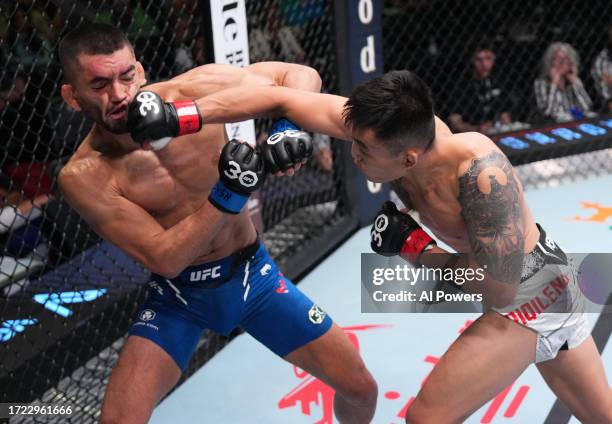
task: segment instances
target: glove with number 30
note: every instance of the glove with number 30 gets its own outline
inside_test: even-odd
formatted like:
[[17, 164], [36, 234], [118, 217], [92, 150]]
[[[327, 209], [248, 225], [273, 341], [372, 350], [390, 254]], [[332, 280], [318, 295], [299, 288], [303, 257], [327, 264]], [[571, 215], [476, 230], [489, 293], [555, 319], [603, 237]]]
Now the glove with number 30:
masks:
[[238, 214], [247, 202], [250, 195], [262, 185], [266, 176], [264, 161], [259, 152], [247, 143], [233, 139], [222, 148], [218, 168], [220, 179], [211, 190], [209, 201], [220, 210], [227, 213]]
[[400, 255], [409, 261], [412, 265], [417, 265], [420, 254], [424, 251], [437, 244], [410, 215], [400, 212], [392, 201], [388, 201], [383, 204], [382, 209], [378, 212], [371, 230], [371, 247], [374, 252], [384, 256], [389, 256]]
[[172, 138], [197, 132], [202, 128], [202, 118], [194, 100], [187, 100], [172, 102], [164, 102], [157, 93], [150, 91], [140, 91], [128, 107], [128, 124], [133, 140], [141, 145], [146, 142], [150, 142], [150, 146], [155, 150], [159, 150], [166, 146]]

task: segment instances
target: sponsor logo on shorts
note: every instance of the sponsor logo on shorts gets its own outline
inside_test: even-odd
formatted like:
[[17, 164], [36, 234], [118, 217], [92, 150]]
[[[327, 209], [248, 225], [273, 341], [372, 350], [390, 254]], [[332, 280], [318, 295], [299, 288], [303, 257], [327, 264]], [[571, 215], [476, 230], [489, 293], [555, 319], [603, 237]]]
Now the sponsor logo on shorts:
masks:
[[309, 320], [314, 324], [321, 324], [324, 320], [326, 316], [326, 312], [323, 311], [318, 305], [314, 304], [313, 304], [308, 313]]
[[286, 283], [284, 279], [283, 278], [279, 278], [278, 282], [278, 286], [275, 291], [280, 294], [284, 294], [288, 293], [288, 291]]
[[272, 267], [271, 265], [266, 263], [259, 271], [262, 276], [268, 275]]
[[536, 319], [550, 307], [560, 298], [564, 295], [570, 280], [567, 275], [563, 274], [551, 281], [534, 297], [530, 300], [522, 304], [517, 308], [507, 313], [506, 316], [518, 323], [524, 325], [528, 322]]
[[545, 243], [548, 248], [554, 251], [558, 249], [558, 248], [555, 242], [550, 238], [549, 239], [548, 234], [545, 238]]
[[150, 321], [154, 319], [156, 315], [155, 311], [154, 311], [150, 309], [144, 309], [140, 314], [139, 318], [143, 321]]

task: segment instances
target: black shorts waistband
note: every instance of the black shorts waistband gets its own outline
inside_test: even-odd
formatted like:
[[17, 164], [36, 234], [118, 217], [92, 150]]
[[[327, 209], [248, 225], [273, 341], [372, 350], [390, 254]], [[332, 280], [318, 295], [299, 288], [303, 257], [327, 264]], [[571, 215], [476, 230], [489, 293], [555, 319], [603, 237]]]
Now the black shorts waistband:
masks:
[[537, 244], [531, 252], [524, 257], [523, 270], [521, 278], [521, 283], [526, 281], [547, 265], [567, 265], [567, 256], [559, 246], [551, 239], [547, 237], [546, 233], [540, 224], [536, 224], [539, 230], [540, 234]]

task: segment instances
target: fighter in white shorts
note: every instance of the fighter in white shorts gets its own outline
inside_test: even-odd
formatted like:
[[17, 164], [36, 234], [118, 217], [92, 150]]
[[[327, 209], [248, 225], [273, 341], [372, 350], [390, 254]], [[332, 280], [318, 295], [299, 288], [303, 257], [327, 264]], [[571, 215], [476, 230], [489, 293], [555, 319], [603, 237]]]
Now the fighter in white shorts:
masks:
[[[359, 85], [348, 98], [333, 95], [302, 92], [281, 87], [228, 89], [197, 101], [205, 122], [229, 122], [273, 113], [287, 117], [305, 129], [352, 141], [352, 159], [371, 182], [389, 182], [404, 204], [418, 212], [422, 223], [439, 239], [463, 255], [458, 258], [437, 246], [432, 238], [407, 214], [398, 211], [393, 203], [386, 203], [376, 219], [386, 220], [385, 228], [375, 227], [372, 232], [372, 246], [376, 252], [385, 255], [399, 255], [413, 264], [434, 268], [486, 268], [486, 279], [475, 288], [465, 284], [463, 289], [482, 291], [486, 312], [461, 334], [441, 358], [407, 412], [406, 419], [409, 423], [460, 423], [515, 380], [533, 362], [552, 390], [583, 423], [612, 423], [612, 394], [599, 353], [587, 330], [576, 292], [575, 274], [570, 265], [552, 263], [554, 253], [562, 254], [552, 242], [547, 248], [545, 232], [537, 226], [526, 202], [521, 184], [507, 158], [488, 137], [474, 132], [453, 134], [443, 122], [435, 117], [429, 88], [419, 77], [408, 71], [394, 71]], [[551, 279], [554, 269], [562, 275]]]
[[584, 312], [584, 296], [579, 288], [577, 270], [571, 260], [555, 242], [548, 236], [539, 224], [540, 237], [535, 247], [524, 259], [521, 281], [516, 295], [511, 305], [493, 309], [518, 323], [534, 330], [537, 334], [535, 363], [539, 363], [555, 358], [560, 351], [576, 348], [590, 335], [590, 328]]

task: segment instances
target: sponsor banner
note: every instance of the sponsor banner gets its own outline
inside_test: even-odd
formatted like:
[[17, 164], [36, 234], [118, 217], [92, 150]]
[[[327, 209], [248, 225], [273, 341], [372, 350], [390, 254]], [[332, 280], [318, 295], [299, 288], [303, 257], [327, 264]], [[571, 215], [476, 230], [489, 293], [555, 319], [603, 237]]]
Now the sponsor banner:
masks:
[[431, 262], [441, 264], [439, 268], [414, 267], [399, 257], [385, 257], [371, 253], [361, 253], [361, 310], [366, 313], [430, 312], [439, 313], [461, 313], [482, 312], [488, 305], [495, 306], [499, 312], [522, 324], [542, 318], [549, 314], [598, 313], [612, 313], [612, 253], [581, 253], [565, 254], [561, 257], [543, 257], [540, 262], [537, 255], [526, 256], [521, 281], [512, 297], [507, 298], [511, 284], [501, 282], [489, 273], [486, 265], [482, 267], [460, 267], [468, 261], [466, 255], [430, 254], [437, 257]]
[[[229, 64], [242, 67], [250, 64], [249, 55], [248, 35], [245, 0], [209, 0], [214, 56], [215, 63]], [[226, 124], [226, 129], [230, 139], [237, 138], [248, 142], [255, 146], [256, 139], [254, 121], [250, 120], [242, 122]]]
[[[382, 7], [382, 0], [347, 0], [334, 2], [335, 13], [337, 56], [337, 63], [340, 77], [339, 82], [341, 94], [348, 97], [356, 85], [381, 75], [383, 71], [382, 40], [382, 27], [381, 23]], [[369, 181], [354, 165], [348, 144], [344, 151], [343, 159], [346, 164], [346, 177], [352, 209], [357, 211], [360, 226], [369, 225], [376, 214], [380, 205], [389, 198], [389, 190], [387, 186]]]

